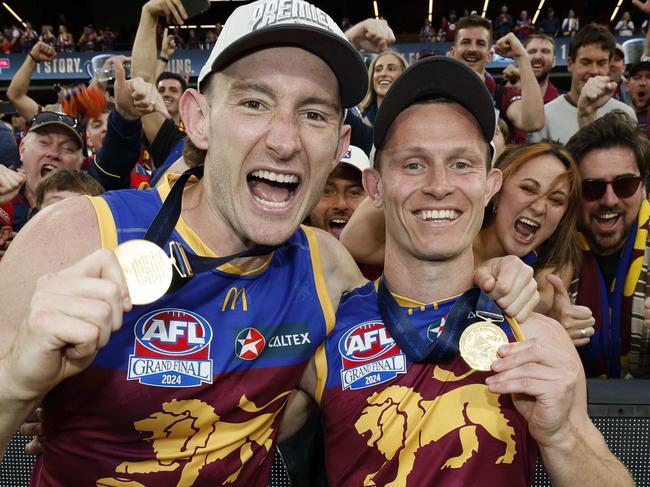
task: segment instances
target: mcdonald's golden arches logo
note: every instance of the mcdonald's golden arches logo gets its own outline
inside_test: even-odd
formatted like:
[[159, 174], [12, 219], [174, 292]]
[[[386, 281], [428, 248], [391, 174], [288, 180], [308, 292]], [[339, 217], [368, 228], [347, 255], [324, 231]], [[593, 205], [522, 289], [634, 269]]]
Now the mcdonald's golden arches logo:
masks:
[[246, 292], [245, 288], [238, 289], [237, 287], [231, 287], [228, 291], [223, 302], [221, 310], [223, 312], [225, 312], [232, 297], [232, 301], [230, 304], [230, 310], [233, 311], [236, 309], [238, 300], [241, 298], [242, 306], [242, 311], [248, 311], [248, 306], [247, 301]]

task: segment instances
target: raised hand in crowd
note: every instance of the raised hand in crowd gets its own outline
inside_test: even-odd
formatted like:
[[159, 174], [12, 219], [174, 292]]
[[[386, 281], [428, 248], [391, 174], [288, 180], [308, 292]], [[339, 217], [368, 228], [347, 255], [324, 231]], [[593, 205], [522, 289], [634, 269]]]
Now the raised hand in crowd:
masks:
[[180, 25], [187, 19], [187, 14], [184, 8], [181, 0], [149, 0], [143, 7], [143, 11], [147, 12], [154, 17], [165, 17], [168, 24], [173, 22]]
[[52, 61], [57, 57], [56, 50], [44, 42], [38, 41], [32, 48], [21, 66], [13, 77], [7, 89], [7, 97], [16, 109], [25, 119], [29, 120], [39, 112], [39, 104], [33, 99], [28, 94], [30, 84], [32, 75], [38, 63], [45, 61]]
[[369, 18], [352, 26], [345, 33], [347, 39], [358, 49], [362, 49], [369, 52], [378, 53], [383, 51], [390, 45], [394, 44], [396, 39], [392, 29], [384, 19], [379, 19]]
[[498, 55], [516, 60], [519, 73], [521, 98], [512, 103], [507, 109], [506, 115], [515, 127], [528, 132], [540, 130], [544, 127], [545, 122], [543, 97], [528, 54], [521, 42], [514, 33], [510, 32], [498, 40], [494, 45], [494, 50]]
[[0, 165], [0, 205], [11, 201], [18, 193], [24, 184], [25, 184], [26, 178], [24, 174], [13, 170], [1, 164]]
[[42, 41], [38, 41], [32, 48], [30, 52], [31, 56], [39, 62], [46, 61], [51, 61], [56, 59], [57, 55], [56, 50], [51, 46]]
[[592, 312], [588, 307], [572, 304], [568, 292], [559, 276], [552, 274], [548, 274], [545, 279], [552, 285], [554, 293], [553, 300], [553, 307], [548, 315], [558, 321], [564, 328], [576, 347], [588, 344], [591, 336], [595, 333], [594, 326], [595, 322]]
[[160, 55], [168, 60], [174, 53], [176, 48], [176, 42], [174, 36], [168, 33], [168, 29], [166, 26], [163, 33]]
[[503, 57], [509, 58], [517, 60], [524, 56], [527, 56], [527, 52], [521, 42], [514, 33], [511, 32], [500, 38], [494, 45], [494, 49], [497, 54]]
[[590, 78], [585, 84], [581, 90], [577, 105], [577, 114], [579, 127], [582, 128], [595, 120], [597, 111], [601, 107], [607, 103], [614, 94], [617, 88], [617, 83], [610, 80], [608, 76], [601, 75]]
[[160, 94], [154, 85], [145, 81], [140, 77], [128, 80], [126, 80], [123, 64], [128, 58], [124, 56], [116, 56], [112, 58], [115, 69], [115, 80], [114, 89], [116, 108], [119, 114], [125, 118], [134, 120], [150, 113], [157, 111], [167, 118], [171, 118]]

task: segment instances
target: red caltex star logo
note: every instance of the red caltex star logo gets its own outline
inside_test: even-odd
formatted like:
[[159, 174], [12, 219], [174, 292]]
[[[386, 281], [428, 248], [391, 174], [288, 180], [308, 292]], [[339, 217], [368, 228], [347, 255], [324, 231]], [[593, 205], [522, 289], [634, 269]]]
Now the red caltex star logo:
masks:
[[238, 357], [244, 360], [254, 360], [261, 354], [265, 346], [266, 341], [263, 335], [258, 330], [249, 327], [242, 330], [237, 336], [235, 340], [235, 352]]

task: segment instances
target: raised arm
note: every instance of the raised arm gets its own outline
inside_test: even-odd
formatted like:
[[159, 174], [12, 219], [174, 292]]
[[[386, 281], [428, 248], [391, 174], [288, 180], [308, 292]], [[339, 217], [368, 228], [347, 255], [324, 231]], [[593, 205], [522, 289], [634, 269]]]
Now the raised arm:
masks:
[[38, 113], [39, 106], [37, 102], [28, 96], [28, 92], [32, 75], [38, 64], [43, 61], [52, 61], [57, 57], [55, 49], [40, 41], [34, 45], [11, 81], [7, 91], [7, 96], [9, 100], [20, 114], [29, 121], [32, 117]]
[[132, 77], [140, 77], [146, 81], [151, 83], [155, 82], [157, 58], [156, 31], [159, 17], [165, 17], [169, 23], [172, 19], [176, 24], [183, 24], [187, 16], [182, 4], [181, 0], [150, 0], [142, 7], [140, 19], [135, 38], [132, 53], [132, 68], [131, 66]]
[[495, 51], [502, 56], [514, 59], [519, 67], [521, 94], [521, 98], [513, 102], [507, 109], [506, 115], [516, 127], [527, 132], [539, 131], [544, 127], [545, 121], [543, 96], [537, 80], [534, 74], [529, 56], [522, 44], [513, 33], [509, 33], [495, 42]]

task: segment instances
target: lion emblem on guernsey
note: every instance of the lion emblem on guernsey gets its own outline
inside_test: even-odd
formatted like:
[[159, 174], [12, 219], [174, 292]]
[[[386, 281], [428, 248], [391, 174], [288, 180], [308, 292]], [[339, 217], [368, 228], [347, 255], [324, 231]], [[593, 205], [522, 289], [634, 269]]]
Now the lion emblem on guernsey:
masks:
[[[418, 450], [439, 440], [450, 432], [457, 430], [462, 450], [459, 456], [447, 458], [441, 469], [450, 468], [460, 468], [478, 451], [479, 445], [476, 429], [479, 424], [494, 438], [506, 444], [504, 453], [495, 463], [512, 463], [516, 452], [515, 432], [508, 422], [507, 418], [501, 413], [497, 395], [490, 392], [484, 384], [471, 384], [454, 389], [441, 395], [430, 401], [424, 400], [419, 393], [410, 388], [401, 386], [391, 386], [371, 396], [355, 425], [356, 430], [362, 435], [370, 433], [367, 445], [378, 449], [386, 459], [384, 465], [398, 455], [399, 463], [396, 478], [385, 486], [397, 487], [406, 485], [407, 477], [412, 470]], [[377, 471], [366, 476], [363, 486], [375, 486], [374, 477]]]
[[[244, 466], [253, 456], [254, 448], [264, 447], [268, 453], [272, 445], [273, 423], [282, 408], [277, 408], [271, 412], [259, 414], [280, 399], [288, 395], [290, 390], [277, 396], [266, 405], [258, 407], [244, 395], [240, 398], [239, 409], [256, 415], [246, 422], [232, 423], [224, 422], [210, 405], [197, 399], [185, 400], [174, 400], [163, 403], [162, 410], [134, 423], [135, 427], [138, 431], [152, 433], [146, 440], [151, 442], [156, 458], [140, 461], [125, 461], [116, 468], [116, 473], [129, 474], [142, 474], [175, 471], [180, 468], [180, 478], [176, 487], [191, 487], [205, 465], [225, 458], [238, 450], [241, 465], [225, 480], [225, 484], [235, 482]], [[95, 483], [99, 487], [145, 487], [139, 482], [122, 478], [102, 478]]]

